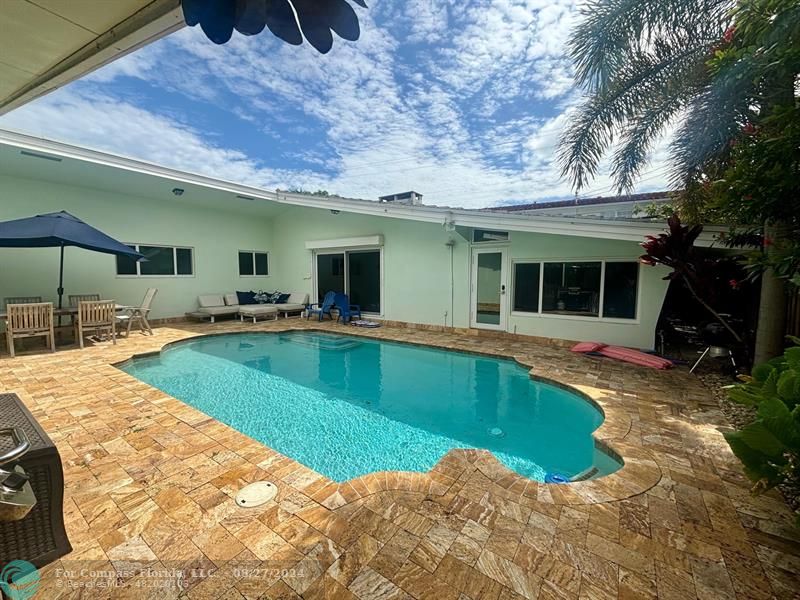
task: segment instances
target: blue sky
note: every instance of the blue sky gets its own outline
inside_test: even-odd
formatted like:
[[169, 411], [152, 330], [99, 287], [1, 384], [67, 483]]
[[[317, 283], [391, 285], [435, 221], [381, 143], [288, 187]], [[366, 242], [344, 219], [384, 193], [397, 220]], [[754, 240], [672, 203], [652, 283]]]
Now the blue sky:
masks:
[[[352, 43], [336, 38], [332, 52], [320, 56], [307, 43], [300, 47], [285, 45], [266, 31], [257, 37], [235, 36], [227, 45], [217, 46], [206, 40], [199, 28], [186, 28], [53, 93], [0, 118], [1, 127], [135, 157], [178, 168], [271, 189], [282, 188], [326, 189], [344, 196], [366, 198], [413, 189], [423, 194], [425, 203], [469, 208], [570, 197], [570, 184], [560, 178], [553, 151], [570, 108], [580, 99], [571, 86], [572, 72], [565, 51], [569, 31], [576, 17], [576, 3], [568, 0], [373, 0], [368, 11], [356, 6], [362, 25], [362, 39]], [[639, 192], [665, 188], [664, 143], [655, 148], [651, 170], [644, 175]], [[609, 194], [613, 192], [604, 170], [584, 195]]]

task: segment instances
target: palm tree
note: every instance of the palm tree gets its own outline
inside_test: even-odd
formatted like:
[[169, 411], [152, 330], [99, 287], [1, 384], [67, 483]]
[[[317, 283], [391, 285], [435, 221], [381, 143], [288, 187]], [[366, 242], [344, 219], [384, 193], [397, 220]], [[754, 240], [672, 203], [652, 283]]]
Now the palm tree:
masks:
[[[694, 191], [702, 184], [716, 179], [727, 167], [733, 142], [745, 131], [768, 119], [772, 108], [793, 105], [800, 55], [800, 4], [795, 0], [590, 0], [582, 9], [582, 20], [572, 34], [569, 48], [576, 70], [577, 85], [587, 96], [570, 118], [557, 154], [564, 174], [579, 192], [596, 174], [603, 157], [611, 153], [611, 174], [620, 193], [632, 191], [654, 145], [667, 130], [677, 126], [670, 148], [669, 165], [674, 188]], [[758, 360], [780, 349], [783, 331], [780, 321], [786, 309], [782, 285], [768, 267], [762, 275], [762, 309], [755, 353]], [[774, 236], [782, 229], [773, 229], [767, 211], [758, 218]]]
[[[582, 20], [572, 34], [569, 50], [575, 66], [577, 84], [588, 95], [572, 117], [562, 139], [558, 155], [564, 172], [578, 191], [593, 178], [601, 160], [615, 143], [611, 173], [620, 191], [631, 190], [643, 168], [647, 166], [649, 151], [671, 123], [685, 114], [678, 138], [688, 131], [690, 121], [699, 122], [718, 149], [724, 146], [736, 122], [724, 122], [721, 114], [709, 115], [708, 97], [714, 88], [706, 64], [714, 46], [723, 40], [730, 23], [729, 15], [734, 3], [730, 0], [590, 0], [582, 9]], [[677, 142], [673, 147], [673, 158], [677, 158]]]

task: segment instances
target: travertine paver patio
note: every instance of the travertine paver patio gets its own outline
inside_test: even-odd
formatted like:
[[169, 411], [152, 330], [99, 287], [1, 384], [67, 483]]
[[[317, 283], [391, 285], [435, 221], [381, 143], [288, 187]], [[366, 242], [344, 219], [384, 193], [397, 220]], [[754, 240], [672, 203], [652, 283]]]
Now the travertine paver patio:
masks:
[[[776, 493], [752, 498], [742, 472], [717, 429], [724, 421], [708, 392], [685, 371], [659, 372], [574, 355], [565, 350], [511, 337], [485, 337], [387, 327], [358, 334], [512, 356], [533, 368], [531, 373], [578, 387], [604, 407], [608, 420], [597, 436], [628, 461], [617, 477], [569, 486], [542, 485], [512, 474], [484, 451], [452, 451], [428, 474], [380, 473], [339, 485], [111, 366], [131, 355], [160, 349], [164, 344], [202, 333], [284, 329], [319, 326], [294, 319], [260, 324], [173, 325], [157, 328], [153, 337], [135, 334], [117, 344], [0, 359], [0, 390], [18, 393], [58, 445], [65, 469], [67, 529], [75, 551], [44, 570], [41, 597], [336, 598], [512, 599], [517, 598], [793, 598], [800, 589], [800, 539], [789, 510]], [[253, 509], [236, 508], [231, 496], [245, 483], [266, 478], [279, 484], [277, 500]]]

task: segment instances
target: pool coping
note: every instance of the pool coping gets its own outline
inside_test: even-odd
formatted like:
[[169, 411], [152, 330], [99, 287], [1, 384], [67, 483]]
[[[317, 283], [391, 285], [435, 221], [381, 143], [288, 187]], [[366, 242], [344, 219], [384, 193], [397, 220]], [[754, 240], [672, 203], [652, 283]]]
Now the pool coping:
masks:
[[[308, 490], [310, 497], [332, 510], [376, 492], [391, 491], [424, 492], [442, 496], [467, 468], [476, 469], [490, 481], [497, 495], [559, 505], [584, 505], [623, 500], [643, 493], [657, 485], [663, 474], [649, 451], [640, 446], [625, 441], [632, 428], [631, 418], [618, 401], [585, 386], [574, 385], [537, 372], [537, 368], [519, 355], [452, 347], [444, 343], [424, 343], [394, 338], [379, 329], [342, 333], [315, 327], [289, 327], [272, 327], [268, 330], [228, 331], [205, 333], [186, 332], [186, 337], [165, 343], [157, 350], [132, 354], [126, 358], [108, 364], [118, 370], [119, 374], [151, 388], [218, 423], [245, 436], [314, 475], [314, 490]], [[276, 334], [297, 331], [350, 336], [446, 350], [513, 361], [527, 369], [531, 378], [575, 393], [598, 408], [603, 413], [604, 421], [591, 435], [604, 451], [620, 458], [624, 464], [616, 472], [599, 478], [562, 484], [542, 483], [519, 474], [500, 462], [491, 451], [480, 449], [453, 449], [446, 453], [428, 472], [378, 471], [343, 482], [336, 482], [293, 458], [285, 455], [218, 420], [212, 416], [126, 373], [120, 366], [134, 359], [159, 355], [168, 347], [200, 338], [228, 335]]]

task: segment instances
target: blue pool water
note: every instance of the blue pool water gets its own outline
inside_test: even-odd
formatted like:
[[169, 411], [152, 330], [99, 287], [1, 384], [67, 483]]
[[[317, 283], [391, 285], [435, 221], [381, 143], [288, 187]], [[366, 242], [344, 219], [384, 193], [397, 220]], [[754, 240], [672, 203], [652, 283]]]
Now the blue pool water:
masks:
[[339, 482], [379, 470], [428, 471], [452, 448], [488, 448], [509, 468], [541, 482], [549, 471], [574, 476], [596, 466], [599, 476], [619, 469], [619, 463], [596, 447], [591, 433], [603, 422], [602, 413], [585, 399], [558, 387], [531, 380], [526, 369], [512, 361], [396, 343], [312, 332], [262, 333], [212, 336], [171, 345], [159, 355], [134, 359], [120, 366], [126, 372]]

